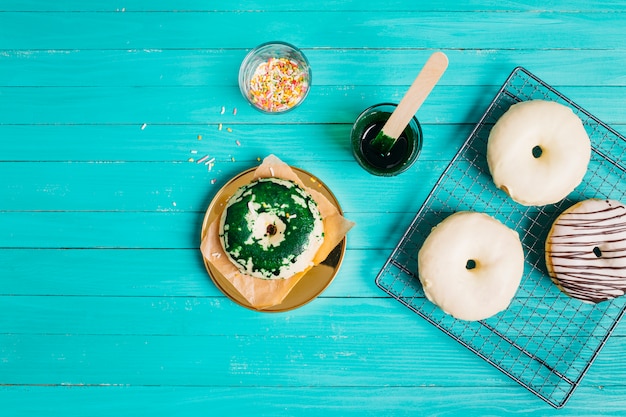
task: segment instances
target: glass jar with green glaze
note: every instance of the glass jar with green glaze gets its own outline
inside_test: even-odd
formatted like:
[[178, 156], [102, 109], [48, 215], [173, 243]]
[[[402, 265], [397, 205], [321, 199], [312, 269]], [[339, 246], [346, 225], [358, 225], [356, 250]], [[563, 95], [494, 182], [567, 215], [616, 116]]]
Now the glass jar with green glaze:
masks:
[[421, 150], [423, 140], [421, 127], [416, 117], [414, 116], [388, 153], [383, 154], [371, 146], [371, 142], [378, 134], [397, 106], [392, 103], [382, 103], [370, 107], [363, 111], [357, 118], [351, 130], [351, 142], [353, 154], [356, 160], [365, 170], [374, 175], [381, 176], [394, 176], [406, 171], [416, 160]]

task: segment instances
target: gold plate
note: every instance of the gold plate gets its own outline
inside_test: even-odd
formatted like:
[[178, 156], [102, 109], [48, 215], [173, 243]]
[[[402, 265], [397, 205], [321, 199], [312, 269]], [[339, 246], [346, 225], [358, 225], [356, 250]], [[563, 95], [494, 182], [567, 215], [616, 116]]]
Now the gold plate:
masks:
[[[257, 309], [250, 304], [218, 270], [203, 256], [205, 266], [213, 282], [229, 299], [242, 306], [256, 311], [269, 312], [283, 312], [303, 306], [317, 297], [330, 285], [337, 273], [343, 260], [346, 247], [346, 237], [331, 251], [326, 260], [310, 269], [300, 280], [280, 304], [264, 309]], [[249, 183], [253, 180], [256, 166], [243, 172], [234, 177], [219, 190], [209, 205], [204, 217], [201, 233], [201, 241], [204, 237], [208, 227], [222, 212], [228, 200], [240, 187]], [[320, 192], [338, 209], [339, 213], [343, 213], [336, 198], [325, 184], [308, 172], [298, 168], [290, 167], [305, 185]]]

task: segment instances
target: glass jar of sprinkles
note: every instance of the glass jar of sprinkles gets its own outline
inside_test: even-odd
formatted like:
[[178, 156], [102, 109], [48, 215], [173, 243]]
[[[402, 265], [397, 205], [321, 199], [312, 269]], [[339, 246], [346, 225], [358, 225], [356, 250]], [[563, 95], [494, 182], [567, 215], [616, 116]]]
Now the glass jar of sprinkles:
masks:
[[287, 43], [274, 41], [262, 44], [249, 52], [242, 62], [239, 72], [239, 87], [244, 97], [257, 109], [265, 113], [276, 114], [288, 111], [301, 104], [309, 92], [311, 81], [311, 71], [309, 63], [304, 54], [297, 48]]

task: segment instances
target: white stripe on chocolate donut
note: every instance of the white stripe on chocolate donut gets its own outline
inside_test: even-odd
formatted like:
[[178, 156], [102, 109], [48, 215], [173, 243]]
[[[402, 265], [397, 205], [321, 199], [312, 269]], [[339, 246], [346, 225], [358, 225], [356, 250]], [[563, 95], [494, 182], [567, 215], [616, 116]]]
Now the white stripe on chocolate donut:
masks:
[[553, 224], [546, 242], [546, 263], [550, 276], [560, 289], [570, 296], [589, 303], [596, 303], [624, 295], [626, 291], [626, 207], [618, 201], [612, 200], [589, 199], [576, 204], [563, 212]]

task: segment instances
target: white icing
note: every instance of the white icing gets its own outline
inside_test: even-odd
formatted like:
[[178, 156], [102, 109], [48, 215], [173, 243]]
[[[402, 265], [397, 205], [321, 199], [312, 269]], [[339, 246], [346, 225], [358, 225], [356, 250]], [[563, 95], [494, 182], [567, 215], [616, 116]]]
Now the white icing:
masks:
[[[431, 231], [418, 254], [418, 272], [426, 297], [448, 314], [463, 320], [482, 320], [492, 316], [508, 307], [520, 283], [524, 268], [524, 253], [517, 233], [495, 219], [483, 213], [471, 212], [457, 212], [444, 220]], [[475, 266], [472, 270], [466, 267], [468, 260], [475, 260]]]
[[291, 196], [291, 197], [296, 203], [297, 204], [303, 207], [306, 207], [306, 201], [302, 198], [298, 196], [294, 195]]
[[[271, 246], [279, 246], [285, 239], [285, 234], [286, 224], [274, 213], [265, 212], [263, 213], [249, 213], [246, 217], [246, 221], [252, 233], [249, 239], [245, 243], [249, 245], [254, 244], [256, 239], [258, 245], [260, 244], [265, 251]], [[268, 233], [268, 227], [272, 225], [275, 229], [274, 234]]]
[[[495, 185], [509, 194], [513, 200], [524, 205], [543, 205], [555, 203], [566, 197], [582, 180], [586, 172], [591, 153], [590, 141], [580, 118], [574, 114], [570, 108], [552, 101], [532, 100], [515, 104], [499, 119], [490, 132], [487, 150], [488, 165]], [[543, 152], [539, 157], [533, 156], [533, 149], [538, 146]]]

